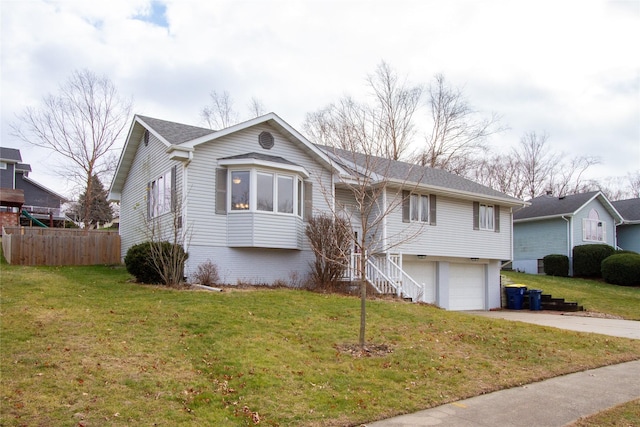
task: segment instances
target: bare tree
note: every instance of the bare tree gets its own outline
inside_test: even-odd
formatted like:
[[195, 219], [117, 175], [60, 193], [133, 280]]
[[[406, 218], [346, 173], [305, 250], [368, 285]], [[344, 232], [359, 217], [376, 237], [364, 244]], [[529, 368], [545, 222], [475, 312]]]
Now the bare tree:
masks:
[[503, 130], [499, 123], [500, 117], [494, 114], [487, 118], [479, 117], [478, 113], [472, 109], [462, 91], [449, 86], [442, 74], [437, 74], [429, 88], [429, 102], [432, 125], [431, 132], [426, 138], [426, 145], [417, 158], [417, 162], [424, 166], [443, 169], [458, 175], [466, 176], [475, 168], [479, 155], [483, 154], [487, 147], [486, 141], [488, 137]]
[[524, 134], [521, 139], [518, 148], [513, 150], [513, 154], [517, 161], [522, 174], [524, 190], [523, 196], [527, 196], [533, 198], [552, 189], [547, 188], [548, 179], [556, 169], [560, 162], [560, 156], [554, 153], [549, 152], [547, 145], [549, 137], [547, 133], [538, 134], [534, 131]]
[[522, 172], [518, 161], [514, 155], [509, 154], [496, 154], [481, 159], [475, 171], [474, 180], [477, 182], [514, 197], [521, 199], [523, 198], [525, 187]]
[[322, 109], [312, 113], [308, 113], [303, 124], [303, 128], [307, 136], [315, 143], [343, 149], [372, 152], [377, 155], [383, 155], [387, 149], [379, 143], [382, 131], [379, 127], [373, 110], [366, 105], [357, 102], [349, 97], [342, 97], [337, 103], [333, 103]]
[[413, 117], [419, 106], [423, 90], [421, 86], [408, 86], [406, 82], [400, 80], [397, 74], [386, 62], [382, 61], [377, 67], [374, 74], [368, 76], [367, 81], [373, 92], [375, 101], [374, 108], [378, 111], [375, 115], [380, 131], [381, 143], [385, 149], [385, 157], [395, 160], [400, 160], [406, 153], [415, 134], [415, 129]]
[[209, 128], [218, 130], [226, 128], [239, 122], [238, 114], [233, 107], [233, 101], [228, 91], [220, 93], [214, 90], [210, 92], [210, 99], [211, 103], [203, 108], [200, 113], [202, 120], [206, 123]]
[[254, 97], [253, 97], [250, 102], [248, 106], [248, 110], [249, 112], [250, 118], [253, 118], [261, 116], [265, 114], [266, 110], [264, 104], [258, 99]]
[[114, 84], [106, 77], [100, 77], [88, 70], [74, 71], [69, 79], [61, 86], [57, 94], [44, 97], [39, 107], [28, 107], [18, 117], [18, 122], [11, 125], [13, 135], [30, 144], [51, 150], [65, 159], [63, 176], [84, 187], [86, 197], [84, 209], [85, 225], [89, 226], [90, 210], [93, 194], [92, 187], [94, 175], [100, 177], [112, 171], [113, 161], [109, 157], [114, 157], [113, 151], [127, 125], [132, 106], [131, 101], [120, 97]]
[[572, 158], [567, 161], [561, 160], [557, 167], [552, 171], [548, 179], [549, 181], [548, 186], [550, 191], [558, 196], [570, 194], [576, 194], [590, 191], [596, 186], [592, 180], [584, 178], [584, 173], [592, 166], [600, 163], [599, 158], [592, 156], [578, 156]]

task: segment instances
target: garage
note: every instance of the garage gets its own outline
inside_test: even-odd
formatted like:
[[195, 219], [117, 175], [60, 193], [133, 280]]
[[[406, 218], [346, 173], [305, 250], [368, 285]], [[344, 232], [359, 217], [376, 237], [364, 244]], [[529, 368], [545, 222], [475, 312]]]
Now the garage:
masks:
[[424, 285], [425, 297], [424, 301], [430, 303], [435, 303], [436, 301], [435, 287], [436, 277], [435, 271], [436, 271], [434, 262], [424, 261], [405, 261], [403, 263], [403, 270], [419, 284]]
[[470, 264], [450, 263], [449, 288], [449, 310], [483, 310], [485, 307], [485, 266], [482, 264]]

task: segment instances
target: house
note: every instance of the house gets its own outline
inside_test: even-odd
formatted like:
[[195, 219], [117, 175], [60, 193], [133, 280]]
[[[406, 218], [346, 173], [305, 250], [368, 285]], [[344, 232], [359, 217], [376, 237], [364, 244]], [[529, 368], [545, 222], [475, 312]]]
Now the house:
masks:
[[31, 170], [31, 165], [22, 163], [21, 150], [0, 146], [0, 225], [19, 225], [22, 216], [23, 221], [28, 224], [39, 222], [51, 227], [55, 221], [64, 221], [64, 216], [61, 211], [62, 204], [68, 201], [67, 199], [30, 178], [27, 176]]
[[623, 200], [611, 202], [612, 204], [622, 217], [622, 223], [618, 225], [616, 229], [617, 239], [617, 246], [622, 249], [633, 251], [640, 253], [640, 198], [636, 198], [632, 199]]
[[[277, 115], [272, 113], [217, 131], [135, 115], [111, 185], [109, 199], [120, 203], [120, 230], [123, 257], [131, 246], [146, 240], [151, 232], [168, 234], [172, 223], [186, 234], [185, 245], [189, 255], [186, 266], [187, 277], [200, 265], [210, 260], [217, 265], [223, 282], [265, 284], [306, 276], [314, 256], [304, 232], [311, 215], [339, 211], [346, 213], [357, 209], [351, 185], [359, 177], [367, 158], [314, 145]], [[368, 267], [372, 286], [381, 292], [389, 291], [416, 301], [424, 301], [455, 310], [496, 308], [500, 306], [500, 261], [512, 259], [512, 208], [523, 206], [524, 202], [460, 177], [441, 171], [387, 160], [386, 168], [369, 172], [373, 185], [387, 185], [378, 202], [381, 209], [397, 194], [403, 194], [403, 203], [384, 217], [375, 237], [383, 240], [391, 240], [406, 230], [418, 231], [413, 238], [373, 254]], [[379, 175], [381, 170], [389, 172], [388, 181]], [[361, 228], [356, 221], [353, 232], [358, 233]]]
[[571, 274], [573, 248], [580, 245], [591, 244], [605, 244], [616, 247], [616, 226], [622, 221], [622, 217], [601, 191], [595, 191], [586, 193], [557, 197], [550, 195], [539, 196], [529, 201], [530, 205], [515, 212], [513, 218], [514, 246], [513, 269], [532, 274], [543, 273], [543, 259], [546, 255], [559, 254], [569, 256]]

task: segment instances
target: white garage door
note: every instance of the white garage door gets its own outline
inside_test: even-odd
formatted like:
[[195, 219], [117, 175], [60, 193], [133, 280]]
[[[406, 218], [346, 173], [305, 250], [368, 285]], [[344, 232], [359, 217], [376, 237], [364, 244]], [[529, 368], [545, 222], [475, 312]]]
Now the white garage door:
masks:
[[403, 261], [403, 270], [419, 284], [422, 285], [425, 293], [425, 297], [424, 302], [435, 303], [435, 263], [427, 261]]
[[459, 264], [451, 263], [450, 268], [449, 295], [449, 310], [473, 310], [484, 309], [485, 292], [484, 279], [484, 265], [478, 264]]

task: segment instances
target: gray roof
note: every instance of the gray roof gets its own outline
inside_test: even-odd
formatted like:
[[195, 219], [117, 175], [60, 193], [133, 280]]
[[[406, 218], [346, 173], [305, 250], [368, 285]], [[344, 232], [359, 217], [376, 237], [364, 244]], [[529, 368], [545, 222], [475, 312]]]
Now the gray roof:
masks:
[[636, 198], [632, 199], [622, 200], [612, 202], [612, 204], [621, 215], [625, 221], [640, 221], [640, 198]]
[[4, 147], [0, 147], [0, 159], [4, 161], [12, 161], [17, 163], [22, 161], [21, 155], [19, 149], [16, 149]]
[[530, 206], [526, 207], [515, 212], [513, 218], [515, 220], [529, 219], [533, 218], [568, 215], [572, 215], [599, 193], [599, 191], [557, 197], [550, 195], [545, 195], [529, 200]]
[[343, 167], [353, 170], [349, 165], [355, 163], [365, 172], [373, 172], [389, 179], [394, 179], [402, 182], [413, 183], [453, 190], [485, 196], [505, 199], [516, 203], [521, 201], [491, 188], [441, 169], [434, 168], [362, 154], [327, 146], [317, 145], [330, 155], [335, 154], [344, 162]]
[[274, 156], [253, 152], [249, 153], [232, 156], [226, 157], [217, 160], [224, 160], [247, 159], [251, 159], [267, 161], [289, 165], [300, 166], [283, 158], [278, 156]]
[[203, 136], [215, 133], [214, 130], [162, 120], [144, 116], [138, 115], [139, 118], [146, 123], [163, 137], [168, 142], [171, 144], [179, 144], [199, 138]]

